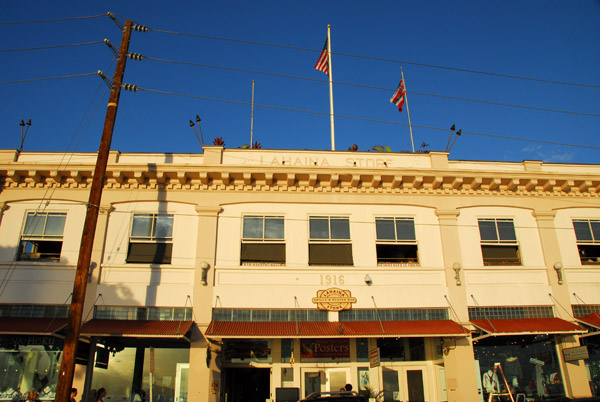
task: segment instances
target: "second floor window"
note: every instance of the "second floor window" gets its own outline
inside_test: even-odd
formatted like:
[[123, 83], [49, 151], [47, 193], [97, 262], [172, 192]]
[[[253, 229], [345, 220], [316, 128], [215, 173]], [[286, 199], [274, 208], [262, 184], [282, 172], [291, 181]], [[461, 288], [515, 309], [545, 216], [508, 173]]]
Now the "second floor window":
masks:
[[337, 216], [311, 216], [309, 219], [309, 265], [353, 265], [352, 248], [350, 237], [349, 218]]
[[127, 258], [127, 263], [169, 264], [171, 263], [173, 240], [173, 215], [169, 214], [134, 214], [133, 218]]
[[581, 262], [584, 265], [600, 265], [600, 220], [582, 219], [573, 220], [573, 224], [577, 240], [577, 246]]
[[240, 264], [242, 265], [267, 263], [265, 264], [285, 264], [284, 218], [279, 216], [248, 215], [243, 217], [243, 227]]
[[401, 217], [380, 217], [375, 219], [376, 223], [376, 229], [377, 241], [376, 245], [378, 265], [401, 264], [399, 263], [410, 264], [418, 263], [418, 248], [415, 234], [414, 219]]
[[521, 265], [521, 262], [518, 243], [516, 237], [513, 219], [506, 219], [487, 218], [478, 220], [481, 242], [481, 246], [484, 265], [488, 266], [499, 265]]
[[58, 261], [60, 258], [63, 242], [63, 234], [66, 217], [66, 213], [46, 212], [28, 212], [20, 241], [17, 260], [35, 260]]

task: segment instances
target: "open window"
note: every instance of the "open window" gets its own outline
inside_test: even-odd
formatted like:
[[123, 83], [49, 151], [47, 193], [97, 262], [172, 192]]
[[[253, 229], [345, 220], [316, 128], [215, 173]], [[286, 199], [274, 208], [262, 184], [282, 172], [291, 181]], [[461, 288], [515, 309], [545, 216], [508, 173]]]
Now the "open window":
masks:
[[243, 228], [240, 261], [241, 265], [263, 264], [284, 265], [286, 260], [284, 236], [284, 218], [280, 216], [248, 215], [243, 217]]
[[172, 252], [172, 247], [173, 215], [169, 214], [134, 214], [133, 218], [127, 258], [127, 263], [171, 264]]
[[484, 265], [488, 266], [511, 265], [521, 265], [519, 246], [516, 237], [513, 219], [506, 219], [487, 218], [478, 220], [479, 228], [481, 239], [481, 246]]
[[577, 240], [577, 246], [581, 262], [584, 265], [600, 265], [600, 220], [582, 219], [573, 220], [573, 224]]
[[63, 234], [66, 217], [66, 213], [48, 212], [28, 212], [20, 241], [17, 259], [22, 261], [27, 260], [59, 261], [63, 243]]
[[350, 238], [349, 217], [331, 216], [313, 216], [309, 218], [309, 265], [342, 265], [349, 266], [353, 265], [352, 246]]
[[418, 248], [415, 234], [414, 219], [402, 217], [379, 217], [375, 219], [376, 223], [376, 230], [377, 238], [376, 245], [378, 265], [418, 264]]

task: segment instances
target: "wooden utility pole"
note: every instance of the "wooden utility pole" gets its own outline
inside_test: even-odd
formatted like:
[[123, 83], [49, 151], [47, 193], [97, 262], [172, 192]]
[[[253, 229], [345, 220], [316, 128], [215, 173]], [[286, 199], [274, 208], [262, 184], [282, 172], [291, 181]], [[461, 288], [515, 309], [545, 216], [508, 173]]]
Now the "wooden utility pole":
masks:
[[64, 342], [61, 367], [56, 392], [56, 402], [68, 402], [70, 398], [70, 393], [74, 377], [76, 352], [80, 331], [93, 245], [109, 153], [115, 122], [120, 94], [125, 68], [131, 33], [132, 21], [127, 20], [124, 27], [120, 50], [108, 103], [106, 115], [87, 207], [87, 211], [82, 236], [69, 316], [69, 322], [66, 328], [66, 336]]

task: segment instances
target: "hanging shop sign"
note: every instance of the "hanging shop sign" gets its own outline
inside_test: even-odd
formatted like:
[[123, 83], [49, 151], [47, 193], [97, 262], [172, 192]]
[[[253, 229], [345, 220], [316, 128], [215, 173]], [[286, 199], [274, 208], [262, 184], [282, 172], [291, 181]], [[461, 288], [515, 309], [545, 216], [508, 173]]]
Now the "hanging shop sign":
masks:
[[352, 304], [356, 303], [357, 299], [351, 296], [351, 292], [348, 290], [344, 290], [337, 288], [329, 288], [329, 289], [317, 291], [317, 297], [312, 298], [312, 302], [316, 304], [319, 310], [336, 311], [347, 310], [352, 308]]
[[380, 364], [380, 349], [378, 348], [374, 348], [376, 349], [369, 350], [369, 360], [370, 366], [371, 368], [378, 367]]
[[589, 354], [587, 346], [581, 346], [568, 348], [563, 349], [563, 355], [565, 361], [572, 361], [585, 359], [589, 359]]

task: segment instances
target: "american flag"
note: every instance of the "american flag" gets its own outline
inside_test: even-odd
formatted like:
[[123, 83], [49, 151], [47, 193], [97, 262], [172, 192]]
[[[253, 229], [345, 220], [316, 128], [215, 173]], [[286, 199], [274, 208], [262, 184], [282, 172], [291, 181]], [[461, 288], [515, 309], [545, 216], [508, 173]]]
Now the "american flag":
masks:
[[328, 43], [328, 39], [326, 39], [325, 44], [317, 62], [315, 66], [315, 69], [319, 70], [328, 75], [329, 75], [329, 62]]
[[405, 99], [406, 90], [405, 89], [404, 79], [401, 79], [401, 80], [398, 87], [396, 91], [390, 100], [390, 102], [395, 104], [398, 106], [399, 112], [402, 112], [402, 107], [404, 103]]

